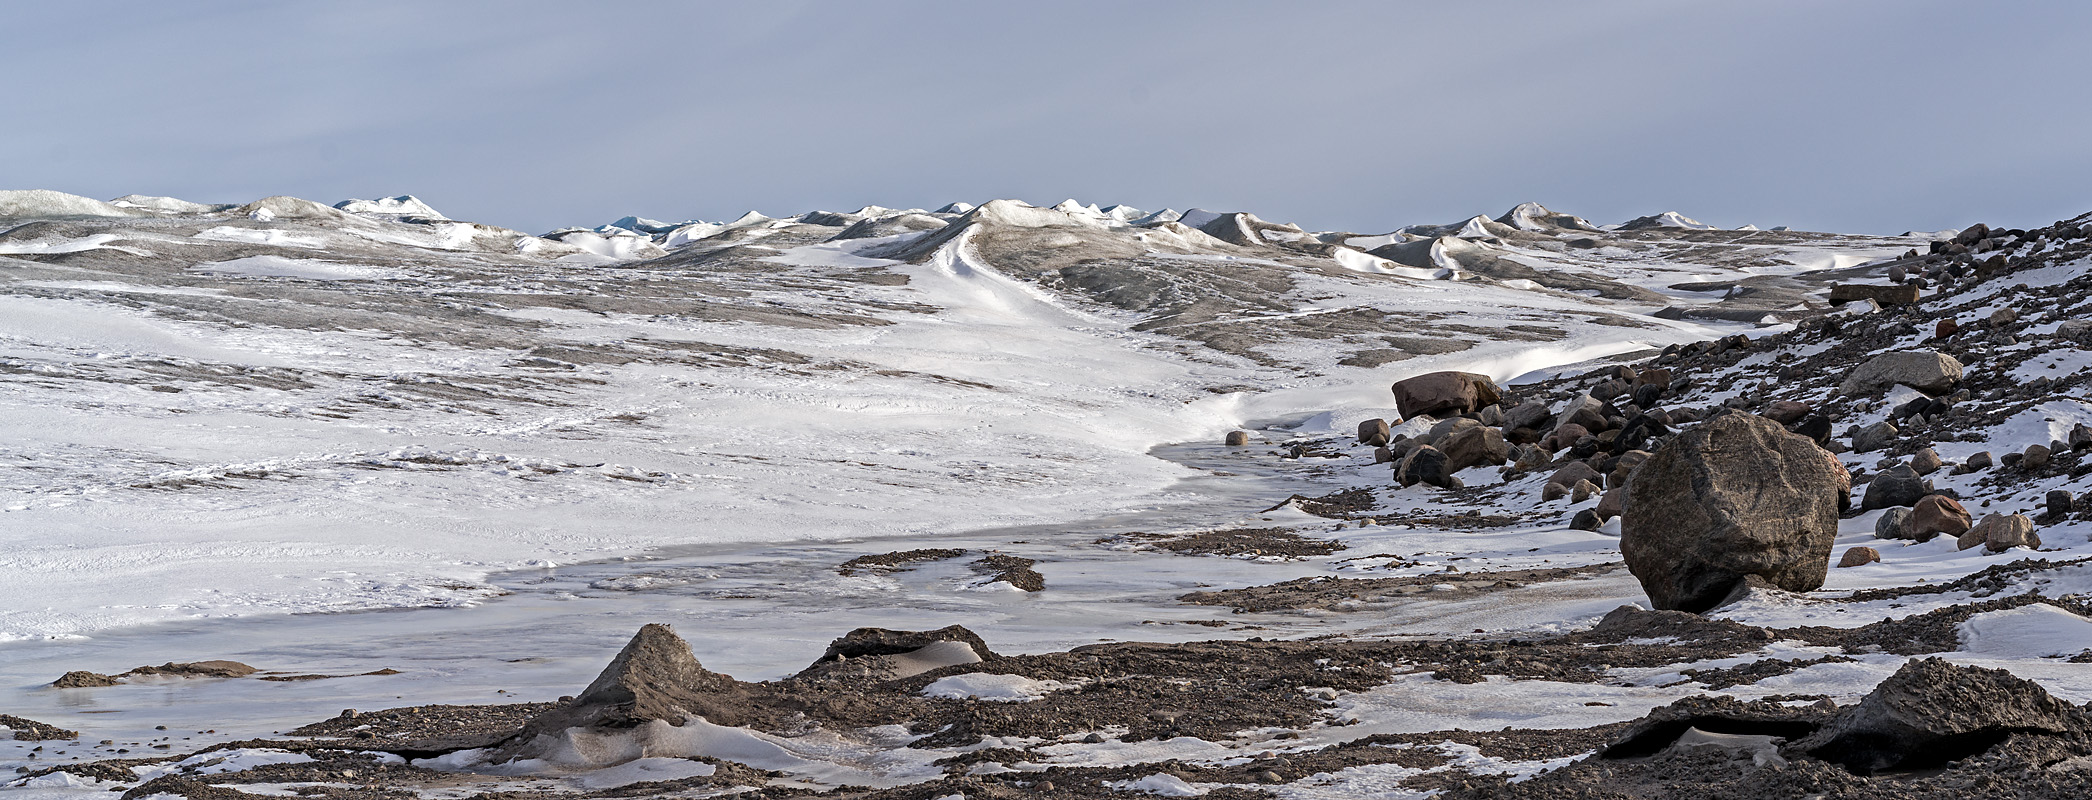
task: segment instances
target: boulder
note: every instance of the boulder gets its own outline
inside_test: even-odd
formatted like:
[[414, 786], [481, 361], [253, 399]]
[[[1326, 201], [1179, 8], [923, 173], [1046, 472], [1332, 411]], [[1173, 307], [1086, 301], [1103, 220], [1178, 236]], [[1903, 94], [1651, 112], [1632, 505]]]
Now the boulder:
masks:
[[1573, 516], [1569, 526], [1571, 530], [1588, 531], [1597, 531], [1603, 523], [1596, 511], [1592, 509], [1582, 509]]
[[1983, 544], [1990, 552], [2002, 552], [2013, 547], [2025, 547], [2038, 550], [2042, 542], [2035, 532], [2032, 520], [2021, 514], [1993, 514], [1987, 515], [1957, 539], [1958, 548], [1964, 550]]
[[1804, 420], [1793, 429], [1795, 433], [1809, 438], [1816, 442], [1819, 446], [1828, 444], [1833, 428], [1831, 420], [1827, 416], [1815, 415]]
[[1239, 430], [1230, 432], [1226, 434], [1225, 441], [1225, 446], [1245, 446], [1250, 443], [1249, 432]]
[[1875, 523], [1875, 537], [1881, 539], [1910, 539], [1910, 520], [1913, 513], [1911, 509], [1898, 506], [1889, 508]]
[[1928, 447], [1920, 450], [1912, 455], [1909, 464], [1910, 468], [1919, 475], [1928, 475], [1940, 469], [1945, 464], [1933, 448]]
[[1502, 427], [1507, 429], [1528, 428], [1536, 429], [1551, 416], [1546, 404], [1538, 400], [1528, 400], [1504, 413]]
[[1358, 425], [1357, 441], [1361, 444], [1375, 446], [1381, 446], [1387, 444], [1392, 437], [1392, 429], [1387, 420], [1375, 418], [1363, 421]]
[[1500, 403], [1501, 395], [1491, 378], [1481, 374], [1443, 370], [1397, 381], [1391, 388], [1402, 416], [1407, 419], [1422, 414], [1467, 413]]
[[1390, 463], [1395, 461], [1396, 457], [1389, 447], [1383, 445], [1375, 448], [1373, 453], [1375, 464]]
[[1598, 504], [1594, 509], [1600, 520], [1605, 521], [1620, 516], [1624, 511], [1627, 493], [1623, 486], [1607, 490], [1601, 497]]
[[1605, 486], [1609, 488], [1624, 487], [1635, 471], [1653, 454], [1644, 450], [1631, 450], [1622, 454], [1616, 459], [1612, 470], [1606, 474]]
[[2073, 450], [2080, 450], [2092, 447], [2092, 425], [2079, 423], [2074, 425], [2068, 435], [2067, 445]]
[[2071, 319], [2060, 323], [2056, 331], [2056, 337], [2063, 340], [2083, 344], [2092, 344], [2092, 320], [2082, 319]]
[[1900, 384], [1934, 395], [1949, 391], [1963, 377], [1963, 366], [1951, 356], [1932, 351], [1901, 351], [1882, 354], [1871, 359], [1852, 372], [1839, 386], [1839, 393], [1849, 395], [1872, 394]]
[[1860, 546], [1848, 549], [1841, 558], [1838, 564], [1839, 568], [1848, 568], [1881, 561], [1881, 557], [1879, 551], [1871, 547]]
[[1447, 468], [1449, 461], [1443, 451], [1429, 445], [1420, 445], [1410, 450], [1403, 458], [1396, 470], [1397, 481], [1404, 487], [1422, 483], [1443, 488], [1454, 488], [1451, 480], [1453, 472]]
[[1729, 411], [1673, 438], [1637, 470], [1627, 489], [1620, 546], [1626, 562], [1658, 609], [1701, 612], [1716, 606], [1748, 575], [1757, 575], [1786, 591], [1807, 592], [1820, 587], [1825, 578], [1839, 514], [1839, 471], [1834, 460], [1812, 442], [1756, 415]]
[[1807, 416], [1813, 409], [1809, 404], [1797, 401], [1788, 401], [1782, 400], [1768, 404], [1761, 415], [1783, 425], [1790, 425], [1799, 421]]
[[1959, 537], [1971, 528], [1971, 515], [1957, 500], [1943, 495], [1927, 495], [1914, 505], [1905, 528], [1906, 538], [1921, 542], [1926, 542], [1939, 535]]
[[1943, 340], [1951, 337], [1958, 332], [1958, 326], [1954, 319], [1948, 318], [1943, 318], [1936, 323], [1934, 337], [1936, 339]]
[[1894, 444], [1900, 434], [1900, 430], [1892, 423], [1885, 420], [1860, 430], [1853, 438], [1853, 450], [1860, 453], [1866, 453], [1884, 449]]
[[1550, 450], [1559, 450], [1574, 445], [1578, 440], [1591, 435], [1589, 430], [1580, 424], [1573, 423], [1559, 424], [1540, 444]]
[[2071, 494], [2068, 490], [2050, 490], [2045, 497], [2045, 506], [2050, 517], [2058, 518], [2071, 513], [2075, 510], [2075, 501]]
[[1993, 456], [1987, 451], [1980, 451], [1971, 455], [1955, 473], [1960, 474], [1966, 474], [1988, 469], [1994, 465]]
[[1598, 471], [1590, 465], [1582, 461], [1573, 461], [1558, 469], [1549, 479], [1549, 484], [1555, 484], [1567, 487], [1582, 481], [1595, 482], [1603, 478]]
[[1443, 449], [1445, 439], [1454, 434], [1465, 430], [1482, 427], [1482, 423], [1474, 419], [1463, 417], [1453, 417], [1436, 422], [1422, 437], [1426, 443]]
[[1448, 460], [1447, 471], [1454, 472], [1477, 466], [1491, 466], [1504, 464], [1509, 458], [1510, 446], [1497, 428], [1476, 425], [1448, 435], [1438, 446], [1445, 454]]
[[2045, 468], [2050, 462], [2052, 455], [2051, 449], [2047, 445], [2035, 444], [2027, 447], [2023, 452], [2020, 461], [2020, 469], [2032, 471]]
[[1862, 510], [1873, 510], [1891, 507], [1914, 505], [1929, 492], [1923, 478], [1907, 465], [1899, 464], [1878, 474], [1868, 485], [1861, 506]]
[[2084, 730], [2084, 712], [2070, 703], [2056, 699], [2037, 684], [2002, 670], [1955, 665], [1933, 656], [1908, 662], [1858, 703], [1847, 708], [1813, 734], [1795, 744], [1795, 748], [1864, 775], [1883, 771], [1933, 768], [1980, 753], [2014, 733], [2035, 732], [2062, 734]]
[[1565, 498], [1571, 494], [1569, 488], [1559, 483], [1548, 483], [1542, 488], [1541, 499], [1543, 503]]
[[1579, 504], [1584, 502], [1599, 493], [1599, 487], [1589, 480], [1580, 480], [1570, 487], [1572, 504]]

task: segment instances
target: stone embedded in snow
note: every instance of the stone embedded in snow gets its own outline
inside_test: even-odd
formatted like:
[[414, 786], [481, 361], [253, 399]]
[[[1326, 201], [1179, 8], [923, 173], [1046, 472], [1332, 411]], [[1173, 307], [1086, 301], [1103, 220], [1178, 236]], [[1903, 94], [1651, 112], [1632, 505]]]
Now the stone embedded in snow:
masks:
[[2085, 731], [2088, 722], [2082, 710], [2052, 696], [2039, 685], [2004, 670], [1955, 665], [1936, 657], [1910, 661], [1853, 707], [1845, 709], [1819, 731], [1796, 744], [1796, 748], [1865, 775], [1887, 770], [1935, 767], [1981, 753], [2010, 734], [2028, 732], [2059, 734]]
[[1860, 546], [1848, 549], [1840, 559], [1838, 566], [1842, 568], [1849, 568], [1882, 561], [1879, 551], [1871, 547]]
[[1224, 442], [1225, 446], [1247, 446], [1250, 442], [1250, 435], [1248, 431], [1237, 430], [1229, 432], [1226, 436]]
[[1951, 356], [1932, 351], [1904, 351], [1887, 353], [1874, 357], [1853, 371], [1839, 386], [1839, 393], [1847, 395], [1873, 394], [1900, 383], [1933, 395], [1945, 393], [1961, 380], [1964, 373], [1963, 365]]
[[1756, 415], [1731, 411], [1673, 437], [1634, 474], [1622, 519], [1620, 547], [1627, 564], [1657, 608], [1701, 612], [1716, 606], [1746, 575], [1758, 575], [1786, 591], [1807, 592], [1823, 585], [1841, 506], [1833, 463], [1814, 443]]
[[1911, 456], [1909, 463], [1910, 468], [1920, 476], [1932, 474], [1943, 466], [1943, 461], [1932, 447], [1928, 447], [1920, 450]]
[[1501, 402], [1501, 395], [1493, 380], [1486, 375], [1455, 371], [1440, 371], [1408, 378], [1394, 383], [1391, 388], [1402, 416], [1408, 418], [1429, 414], [1434, 415], [1450, 412], [1454, 414], [1468, 413]]
[[1509, 445], [1497, 428], [1480, 425], [1449, 433], [1438, 446], [1448, 459], [1447, 470], [1454, 473], [1476, 466], [1494, 466], [1504, 464], [1509, 455]]

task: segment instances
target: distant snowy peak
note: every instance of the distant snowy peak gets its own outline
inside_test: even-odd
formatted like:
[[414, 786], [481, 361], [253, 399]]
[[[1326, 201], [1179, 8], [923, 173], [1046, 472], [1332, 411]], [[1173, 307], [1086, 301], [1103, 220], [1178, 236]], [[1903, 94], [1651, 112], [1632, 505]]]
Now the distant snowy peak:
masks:
[[1516, 206], [1495, 221], [1519, 230], [1542, 233], [1551, 233], [1563, 230], [1570, 230], [1594, 232], [1600, 229], [1580, 216], [1551, 211], [1538, 203], [1528, 202]]
[[238, 204], [210, 204], [194, 202], [171, 197], [131, 194], [109, 201], [112, 205], [123, 208], [178, 214], [196, 214], [222, 212], [235, 208]]
[[49, 190], [0, 190], [0, 218], [124, 217], [143, 216], [145, 212], [120, 206], [86, 197]]
[[939, 208], [933, 213], [942, 214], [964, 214], [973, 210], [977, 207], [972, 204], [963, 202], [953, 202]]
[[279, 195], [266, 198], [235, 208], [232, 212], [244, 215], [255, 221], [267, 222], [282, 219], [313, 220], [325, 221], [348, 219], [347, 212], [312, 201], [290, 196]]
[[393, 218], [414, 217], [435, 220], [445, 220], [450, 219], [410, 194], [372, 200], [356, 199], [344, 200], [335, 204], [334, 208], [348, 213], [374, 215]]
[[681, 222], [667, 222], [635, 216], [627, 216], [610, 223], [610, 227], [650, 234], [657, 234], [666, 233], [677, 228], [693, 224], [704, 224], [700, 221], [692, 220]]
[[1664, 228], [1700, 230], [1717, 230], [1714, 226], [1703, 223], [1673, 211], [1668, 211], [1660, 214], [1636, 218], [1620, 225], [1617, 230], [1642, 230]]
[[1130, 224], [1141, 227], [1148, 227], [1157, 226], [1167, 223], [1181, 222], [1182, 213], [1172, 209], [1165, 208], [1131, 221]]

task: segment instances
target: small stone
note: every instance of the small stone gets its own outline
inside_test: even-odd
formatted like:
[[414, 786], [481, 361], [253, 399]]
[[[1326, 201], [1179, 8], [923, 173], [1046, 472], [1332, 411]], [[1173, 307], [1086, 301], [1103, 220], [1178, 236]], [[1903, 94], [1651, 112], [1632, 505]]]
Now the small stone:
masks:
[[1771, 402], [1761, 414], [1767, 418], [1784, 425], [1790, 425], [1804, 418], [1813, 410], [1809, 404], [1796, 401], [1783, 401]]
[[1989, 322], [1994, 326], [2002, 326], [2011, 324], [2018, 321], [2019, 315], [2018, 310], [2008, 307], [1999, 309], [1990, 315]]
[[1958, 332], [1958, 326], [1954, 319], [1949, 318], [1945, 318], [1938, 321], [1935, 327], [1934, 339], [1946, 339], [1951, 337]]
[[1566, 487], [1558, 483], [1548, 483], [1542, 488], [1541, 497], [1541, 502], [1552, 502], [1569, 496], [1570, 490]]
[[1987, 451], [1979, 451], [1969, 457], [1958, 471], [1964, 473], [1969, 473], [1991, 468], [1994, 464], [1992, 455]]
[[1283, 783], [1285, 780], [1278, 772], [1268, 770], [1260, 772], [1256, 775], [1256, 779], [1259, 783], [1270, 784], [1276, 784]]
[[1103, 743], [1107, 740], [1102, 734], [1093, 732], [1084, 737], [1081, 741], [1087, 744], [1099, 744]]
[[1928, 475], [1940, 469], [1944, 462], [1933, 448], [1926, 447], [1913, 454], [1909, 462], [1911, 469], [1919, 475]]
[[1230, 432], [1225, 436], [1225, 446], [1245, 446], [1250, 443], [1249, 432], [1239, 430]]
[[1875, 548], [1862, 546], [1848, 549], [1841, 558], [1838, 567], [1843, 568], [1855, 567], [1881, 561], [1880, 553]]

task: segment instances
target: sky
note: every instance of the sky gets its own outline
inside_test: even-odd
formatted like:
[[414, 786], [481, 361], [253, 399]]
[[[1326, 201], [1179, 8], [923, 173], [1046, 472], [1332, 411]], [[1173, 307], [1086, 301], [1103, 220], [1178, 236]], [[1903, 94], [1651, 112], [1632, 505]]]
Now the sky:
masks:
[[746, 2], [67, 2], [13, 6], [0, 107], [0, 188], [47, 188], [106, 199], [133, 193], [232, 203], [283, 193], [323, 201], [413, 193], [449, 216], [537, 232], [637, 215], [673, 221], [879, 206], [927, 208], [997, 198], [1248, 211], [1312, 229], [1372, 232], [1501, 212], [1529, 200], [1605, 223], [1673, 209], [1712, 224], [1886, 233], [1990, 223], [2026, 228], [2092, 211], [2092, 2], [1972, 4], [1921, 0], [1706, 3], [1646, 0], [1529, 3], [1379, 2]]

